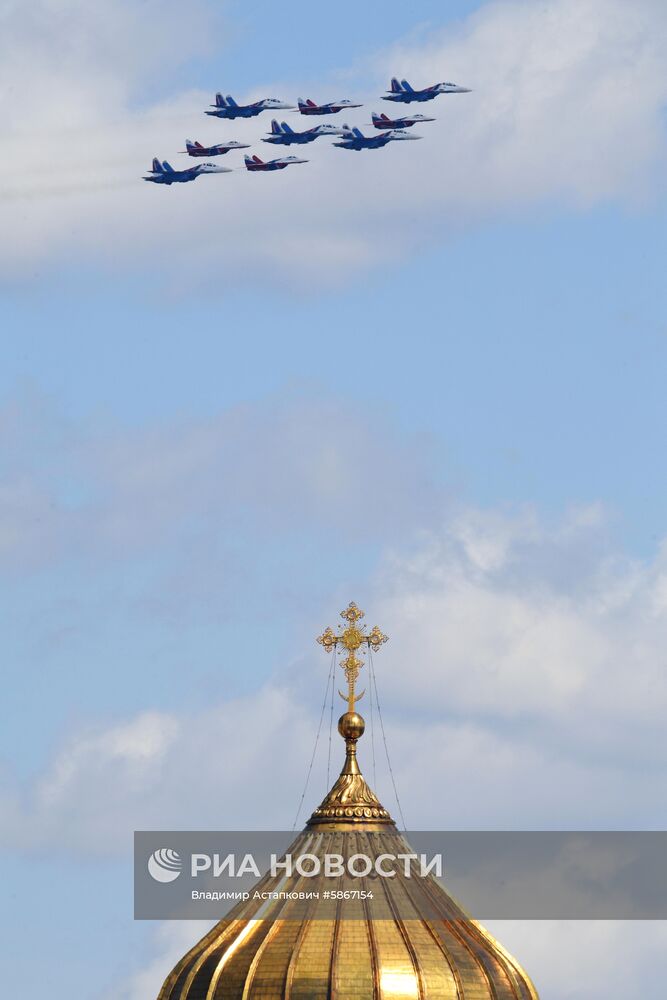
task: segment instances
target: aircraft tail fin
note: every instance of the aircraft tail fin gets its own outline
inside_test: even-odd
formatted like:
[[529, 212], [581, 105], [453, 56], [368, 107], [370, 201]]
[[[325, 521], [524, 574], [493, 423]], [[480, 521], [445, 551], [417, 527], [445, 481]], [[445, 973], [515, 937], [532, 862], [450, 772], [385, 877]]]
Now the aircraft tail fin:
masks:
[[258, 155], [254, 154], [251, 159], [256, 163], [260, 164], [264, 162]]
[[403, 90], [397, 78], [392, 78], [391, 81], [390, 88], [393, 93], [399, 93]]
[[271, 130], [272, 134], [281, 134], [282, 130], [280, 125], [276, 118], [271, 121]]
[[163, 170], [163, 172], [172, 173], [174, 172], [174, 169], [165, 159], [162, 164]]
[[401, 86], [404, 91], [410, 92], [414, 92], [412, 87], [407, 80], [405, 80], [405, 79], [401, 81]]
[[216, 107], [222, 107], [220, 108], [226, 107], [226, 99], [222, 94], [218, 92], [215, 96], [215, 101]]
[[151, 173], [162, 173], [163, 171], [162, 165], [158, 158], [153, 158], [152, 162]]
[[226, 99], [228, 107], [238, 107], [237, 103], [231, 95], [227, 95]]
[[359, 128], [358, 127], [354, 127], [351, 131], [357, 138], [363, 138], [363, 134]]
[[293, 130], [287, 122], [282, 122], [281, 125], [282, 132], [285, 134], [293, 134]]

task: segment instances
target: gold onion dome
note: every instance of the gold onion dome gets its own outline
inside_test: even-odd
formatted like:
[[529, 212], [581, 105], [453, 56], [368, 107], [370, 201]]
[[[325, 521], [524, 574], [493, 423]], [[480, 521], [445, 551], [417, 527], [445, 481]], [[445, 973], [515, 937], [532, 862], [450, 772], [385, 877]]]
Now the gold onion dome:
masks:
[[[345, 902], [345, 917], [341, 919], [341, 902], [324, 902], [323, 898], [265, 900], [252, 898], [239, 904], [183, 957], [164, 982], [157, 1000], [462, 1000], [539, 1000], [537, 992], [521, 966], [478, 922], [472, 919], [431, 874], [425, 878], [407, 878], [398, 870], [395, 877], [373, 879], [373, 897]], [[318, 640], [329, 652], [341, 645], [348, 655], [342, 664], [348, 683], [348, 710], [339, 721], [339, 731], [346, 741], [346, 759], [339, 778], [287, 851], [294, 857], [304, 853], [323, 858], [326, 853], [380, 855], [410, 854], [410, 847], [361, 774], [356, 757], [356, 744], [364, 730], [364, 720], [355, 710], [355, 682], [363, 661], [355, 655], [362, 645], [375, 650], [387, 639], [376, 627], [368, 633], [357, 625], [364, 614], [352, 603], [342, 614], [349, 626], [338, 636], [329, 627]], [[284, 878], [265, 876], [256, 888], [274, 890], [284, 886]], [[313, 889], [314, 880], [294, 878], [299, 888]]]

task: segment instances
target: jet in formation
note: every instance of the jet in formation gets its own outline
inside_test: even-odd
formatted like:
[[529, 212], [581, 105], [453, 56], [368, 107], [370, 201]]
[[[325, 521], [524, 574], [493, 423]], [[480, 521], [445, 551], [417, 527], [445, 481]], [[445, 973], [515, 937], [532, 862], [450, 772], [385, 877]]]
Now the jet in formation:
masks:
[[186, 150], [180, 152], [186, 153], [191, 157], [214, 156], [223, 155], [234, 149], [250, 148], [250, 144], [247, 144], [231, 140], [226, 142], [204, 147], [199, 141], [193, 141], [188, 139], [186, 142]]
[[220, 93], [215, 94], [215, 104], [210, 106], [215, 110], [207, 110], [205, 114], [224, 119], [251, 118], [256, 116], [267, 110], [294, 109], [295, 106], [274, 98], [268, 98], [246, 105], [238, 105], [231, 95], [224, 96]]
[[314, 141], [320, 137], [330, 135], [342, 136], [347, 126], [338, 127], [331, 124], [321, 124], [301, 132], [295, 131], [285, 122], [280, 123], [274, 119], [271, 123], [271, 133], [261, 141], [268, 143], [281, 145], [306, 144]]
[[393, 77], [390, 85], [391, 89], [382, 99], [389, 101], [406, 103], [430, 101], [441, 94], [456, 93], [466, 93], [470, 92], [468, 88], [464, 88], [450, 82], [441, 82], [420, 90], [416, 90], [405, 80], [400, 81]]
[[293, 164], [299, 164], [308, 162], [307, 160], [292, 156], [281, 157], [268, 161], [264, 161], [257, 155], [250, 156], [246, 155], [245, 160], [246, 169], [251, 172], [260, 171], [272, 171], [281, 170]]
[[319, 105], [310, 99], [298, 98], [298, 111], [303, 115], [326, 115], [335, 114], [347, 109], [363, 107], [363, 105], [354, 103], [350, 100], [346, 100], [335, 101]]
[[388, 130], [372, 136], [365, 136], [360, 129], [355, 127], [344, 132], [342, 141], [333, 143], [333, 145], [341, 148], [359, 151], [365, 149], [373, 149], [380, 148], [393, 141], [412, 140], [420, 139], [422, 137], [404, 130]]
[[420, 114], [390, 119], [389, 116], [383, 113], [380, 114], [372, 113], [372, 125], [377, 129], [402, 129], [411, 127], [418, 123], [429, 122], [435, 121], [436, 119]]
[[[392, 117], [386, 114], [372, 113], [373, 135], [365, 135], [357, 126], [322, 124], [300, 131], [295, 130], [287, 122], [272, 118], [271, 130], [261, 141], [280, 146], [304, 145], [328, 135], [339, 139], [332, 144], [340, 148], [356, 151], [382, 148], [390, 142], [421, 139], [410, 131], [415, 124], [436, 120], [423, 114], [408, 114]], [[302, 115], [321, 116], [332, 115], [363, 106], [348, 99], [319, 104], [310, 99], [299, 98], [296, 107], [277, 98], [267, 98], [243, 105], [236, 102], [232, 96], [217, 92], [214, 103], [205, 113], [216, 118], [232, 120], [254, 118], [265, 111], [292, 110]], [[390, 90], [381, 99], [406, 104], [429, 101], [441, 94], [470, 92], [467, 88], [449, 82], [442, 82], [423, 89], [414, 89], [406, 79], [391, 78]], [[230, 172], [229, 168], [221, 167], [209, 162], [203, 162], [182, 170], [175, 170], [170, 163], [154, 158], [145, 180], [160, 184], [185, 183], [196, 179], [200, 174]], [[186, 149], [180, 152], [194, 158], [222, 156], [235, 149], [249, 149], [249, 144], [233, 140], [205, 146], [198, 141], [186, 140]], [[285, 156], [263, 161], [258, 155], [245, 155], [245, 168], [252, 172], [265, 172], [282, 170], [289, 166], [309, 162], [296, 156]]]
[[223, 167], [208, 163], [203, 163], [181, 170], [175, 170], [166, 160], [162, 161], [154, 157], [148, 176], [144, 176], [144, 180], [162, 184], [184, 183], [195, 180], [201, 174], [231, 172], [230, 168]]

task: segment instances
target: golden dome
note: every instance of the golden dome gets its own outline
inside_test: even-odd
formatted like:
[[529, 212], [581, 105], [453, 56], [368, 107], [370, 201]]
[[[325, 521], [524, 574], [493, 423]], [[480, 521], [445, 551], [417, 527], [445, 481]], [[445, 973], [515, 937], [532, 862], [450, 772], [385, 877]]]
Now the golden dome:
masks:
[[[304, 900], [278, 891], [286, 886], [286, 876], [265, 876], [256, 886], [272, 899], [252, 898], [239, 904], [185, 955], [165, 980], [157, 1000], [539, 1000], [534, 987], [523, 969], [477, 921], [473, 921], [432, 875], [415, 879], [397, 871], [394, 878], [373, 878], [371, 898], [345, 901], [345, 917], [341, 917], [341, 903], [323, 899], [323, 893]], [[338, 780], [288, 850], [288, 854], [367, 856], [412, 854], [411, 848], [362, 776], [356, 760], [356, 744], [365, 722], [354, 710], [357, 660], [349, 677], [348, 712], [340, 718], [339, 730], [346, 740], [346, 760]], [[323, 880], [291, 875], [289, 889], [322, 889]], [[344, 615], [354, 628], [361, 613], [353, 604]], [[335, 648], [336, 637], [327, 629], [324, 648]], [[365, 877], [354, 881], [367, 888]]]

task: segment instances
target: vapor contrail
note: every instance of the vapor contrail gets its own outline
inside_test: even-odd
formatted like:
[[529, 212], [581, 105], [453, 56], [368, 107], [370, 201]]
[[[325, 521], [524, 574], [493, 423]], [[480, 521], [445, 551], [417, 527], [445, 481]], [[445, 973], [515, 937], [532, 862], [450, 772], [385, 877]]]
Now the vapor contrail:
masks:
[[116, 190], [136, 185], [136, 179], [129, 179], [92, 183], [81, 183], [61, 185], [27, 187], [10, 189], [5, 188], [0, 191], [0, 201], [36, 200], [46, 198], [75, 196], [81, 194], [85, 194], [108, 190]]

